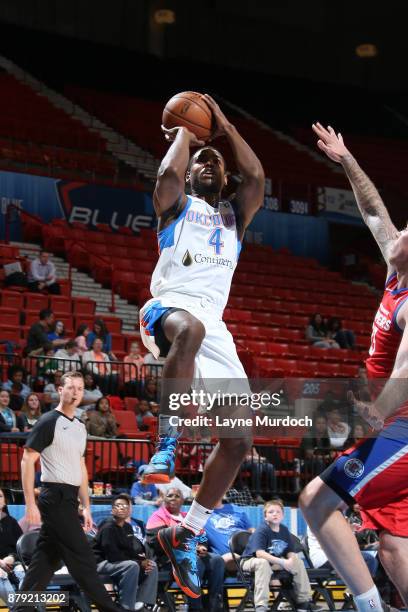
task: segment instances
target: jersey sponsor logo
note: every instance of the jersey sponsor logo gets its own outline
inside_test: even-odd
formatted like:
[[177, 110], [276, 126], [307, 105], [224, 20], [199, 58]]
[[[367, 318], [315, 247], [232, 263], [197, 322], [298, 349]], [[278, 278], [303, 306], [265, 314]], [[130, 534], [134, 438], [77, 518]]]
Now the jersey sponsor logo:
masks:
[[364, 472], [364, 465], [360, 459], [354, 458], [350, 458], [345, 462], [344, 467], [344, 471], [347, 476], [351, 478], [356, 479], [360, 477]]
[[234, 270], [233, 263], [230, 259], [215, 256], [211, 256], [205, 255], [201, 253], [196, 253], [194, 256], [194, 262], [201, 264], [209, 264], [219, 266], [227, 267]]
[[188, 250], [187, 249], [185, 253], [183, 256], [182, 260], [182, 264], [187, 267], [193, 264], [193, 260]]

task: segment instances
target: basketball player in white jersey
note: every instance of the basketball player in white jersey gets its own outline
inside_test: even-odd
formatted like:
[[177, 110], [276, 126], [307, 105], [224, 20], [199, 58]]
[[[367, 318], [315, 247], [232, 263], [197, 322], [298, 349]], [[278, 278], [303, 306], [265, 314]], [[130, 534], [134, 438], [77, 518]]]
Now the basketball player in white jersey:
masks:
[[[211, 146], [203, 146], [190, 157], [190, 148], [204, 145], [185, 127], [166, 130], [166, 139], [174, 140], [160, 166], [153, 201], [158, 220], [158, 237], [160, 257], [152, 277], [151, 292], [154, 297], [140, 310], [141, 333], [144, 344], [156, 356], [165, 356], [158, 448], [144, 474], [143, 482], [167, 482], [173, 477], [177, 434], [169, 425], [168, 399], [170, 392], [188, 392], [193, 380], [201, 380], [203, 390], [216, 392], [214, 379], [223, 379], [223, 392], [251, 392], [231, 335], [222, 320], [223, 311], [227, 303], [233, 274], [236, 267], [245, 230], [262, 204], [264, 196], [264, 174], [260, 161], [210, 96], [204, 94], [203, 98], [212, 110], [217, 129], [214, 136], [226, 136], [242, 179], [233, 202], [222, 200], [221, 193], [226, 184], [226, 170], [223, 156]], [[159, 541], [172, 562], [175, 578], [185, 593], [192, 597], [199, 597], [201, 591], [196, 568], [196, 544], [209, 514], [231, 484], [252, 442], [250, 431], [240, 436], [220, 439], [206, 463], [200, 488], [182, 526], [159, 531]], [[248, 407], [228, 406], [230, 417], [247, 418], [251, 416]], [[191, 195], [185, 194], [186, 182], [190, 185]]]

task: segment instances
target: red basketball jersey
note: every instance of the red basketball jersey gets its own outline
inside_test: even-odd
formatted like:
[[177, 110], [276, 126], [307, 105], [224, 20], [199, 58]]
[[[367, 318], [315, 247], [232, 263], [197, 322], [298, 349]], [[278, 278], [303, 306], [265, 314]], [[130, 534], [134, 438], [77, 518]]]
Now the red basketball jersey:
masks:
[[366, 362], [367, 374], [369, 378], [381, 378], [388, 379], [392, 372], [401, 339], [402, 331], [398, 326], [397, 321], [397, 315], [400, 308], [408, 298], [408, 289], [397, 289], [397, 277], [394, 273], [387, 281], [381, 303], [374, 319], [371, 338], [371, 343], [369, 351], [369, 356]]
[[[384, 385], [392, 373], [397, 353], [401, 339], [402, 332], [397, 323], [397, 315], [399, 310], [408, 298], [408, 288], [402, 289], [397, 289], [397, 277], [394, 273], [387, 281], [381, 303], [374, 319], [368, 359], [366, 361], [366, 366], [368, 378], [379, 380], [377, 385], [373, 380], [370, 386], [371, 395], [373, 399], [380, 393]], [[408, 417], [408, 402], [406, 402], [391, 416], [386, 419], [387, 425], [398, 417]]]

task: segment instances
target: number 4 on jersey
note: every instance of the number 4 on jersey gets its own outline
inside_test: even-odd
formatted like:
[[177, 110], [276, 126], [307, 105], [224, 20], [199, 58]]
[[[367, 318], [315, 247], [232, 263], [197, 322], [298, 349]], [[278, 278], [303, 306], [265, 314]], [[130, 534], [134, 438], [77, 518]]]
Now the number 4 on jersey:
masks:
[[209, 238], [208, 243], [214, 248], [216, 256], [221, 254], [222, 247], [224, 246], [224, 241], [223, 243], [221, 238], [222, 234], [222, 228], [217, 228], [212, 232]]

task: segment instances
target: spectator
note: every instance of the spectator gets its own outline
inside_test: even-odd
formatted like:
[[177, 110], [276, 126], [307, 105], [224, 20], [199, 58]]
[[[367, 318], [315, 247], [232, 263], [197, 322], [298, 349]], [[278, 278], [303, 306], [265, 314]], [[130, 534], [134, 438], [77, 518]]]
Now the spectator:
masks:
[[339, 345], [329, 335], [329, 333], [325, 325], [324, 325], [322, 317], [320, 313], [315, 313], [310, 319], [309, 324], [306, 328], [306, 338], [314, 347], [321, 348], [339, 348]]
[[303, 462], [302, 466], [304, 471], [309, 474], [317, 475], [322, 471], [327, 464], [330, 458], [330, 451], [331, 447], [327, 425], [327, 419], [325, 415], [321, 414], [317, 414], [314, 420], [312, 431], [307, 433], [303, 438], [300, 447], [300, 455]]
[[150, 410], [151, 414], [155, 417], [158, 417], [159, 415], [160, 407], [158, 403], [154, 402], [150, 402]]
[[229, 549], [229, 540], [235, 532], [245, 530], [252, 532], [256, 530], [251, 525], [245, 510], [240, 507], [233, 504], [219, 502], [215, 507], [205, 526], [205, 530], [210, 549], [210, 551], [222, 556], [227, 568], [232, 571], [235, 569], [235, 564]]
[[54, 357], [54, 349], [51, 343], [49, 343], [44, 346], [44, 350], [38, 355], [37, 364], [37, 383], [39, 378], [43, 381], [49, 382], [49, 380], [54, 374], [58, 369], [58, 361]]
[[56, 279], [56, 271], [55, 266], [49, 259], [49, 252], [41, 251], [38, 257], [31, 261], [28, 277], [28, 287], [30, 291], [35, 292], [43, 291], [44, 292], [48, 292], [52, 294], [60, 294], [60, 287]]
[[192, 489], [185, 484], [181, 479], [176, 476], [174, 476], [169, 483], [157, 484], [155, 485], [160, 494], [164, 497], [168, 491], [172, 488], [176, 488], [180, 490], [183, 496], [184, 500], [191, 499], [192, 495]]
[[54, 409], [58, 405], [59, 401], [59, 397], [58, 388], [61, 382], [61, 378], [64, 372], [57, 370], [51, 377], [50, 382], [46, 384], [43, 390], [44, 393], [49, 395], [51, 400], [51, 404], [48, 408]]
[[4, 389], [0, 391], [0, 433], [15, 433], [24, 431], [24, 423], [21, 416], [16, 415], [14, 411], [10, 407], [10, 392]]
[[162, 501], [162, 497], [159, 494], [158, 490], [154, 484], [142, 484], [141, 479], [146, 465], [142, 465], [138, 467], [137, 475], [137, 479], [133, 484], [131, 489], [130, 494], [135, 504], [143, 505], [160, 506]]
[[36, 393], [30, 393], [26, 399], [23, 405], [21, 412], [21, 417], [23, 421], [24, 425], [24, 431], [29, 431], [36, 423], [41, 416], [42, 413], [40, 399]]
[[355, 349], [355, 337], [353, 331], [347, 329], [343, 329], [342, 325], [342, 321], [336, 317], [331, 317], [328, 322], [328, 329], [329, 335], [332, 339], [336, 341], [340, 348], [345, 349]]
[[68, 341], [64, 348], [59, 349], [54, 355], [55, 359], [61, 359], [66, 360], [62, 363], [58, 361], [58, 368], [64, 372], [80, 370], [81, 368], [81, 362], [80, 357], [77, 352], [76, 342], [71, 340], [72, 341]]
[[[158, 531], [164, 527], [180, 525], [187, 513], [180, 510], [184, 500], [181, 491], [176, 488], [170, 488], [165, 495], [163, 505], [151, 515], [146, 524], [146, 535], [148, 544], [151, 546], [157, 556], [159, 566], [162, 569], [170, 569], [170, 564], [167, 557], [161, 548], [157, 538]], [[215, 611], [220, 609], [220, 597], [223, 591], [224, 573], [225, 569], [224, 562], [221, 556], [209, 553], [204, 540], [197, 547], [197, 563], [198, 571], [201, 581], [205, 576], [208, 582], [209, 600], [208, 605], [205, 610]], [[202, 597], [194, 599], [188, 597], [189, 606], [189, 610], [203, 610]]]
[[111, 368], [109, 356], [106, 353], [102, 351], [103, 344], [101, 339], [97, 338], [93, 341], [92, 349], [84, 353], [82, 357], [82, 361], [86, 369], [92, 371], [94, 375], [99, 376], [105, 376], [111, 374]]
[[262, 484], [263, 477], [265, 481], [265, 486], [269, 494], [276, 492], [276, 478], [274, 464], [269, 463], [266, 458], [260, 455], [255, 447], [252, 447], [241, 466], [241, 471], [249, 471], [251, 475], [251, 488], [255, 493], [256, 496], [255, 501], [258, 503], [265, 503], [261, 496]]
[[[63, 321], [59, 320], [57, 320], [54, 324], [52, 329], [47, 333], [47, 337], [50, 342], [54, 341], [53, 340], [64, 339], [65, 331], [65, 327]], [[65, 341], [67, 341], [66, 338]]]
[[137, 407], [136, 422], [140, 431], [147, 429], [143, 422], [143, 417], [154, 417], [153, 413], [150, 411], [150, 407], [149, 402], [145, 399], [141, 399]]
[[13, 593], [18, 589], [19, 581], [24, 577], [24, 572], [17, 569], [13, 569], [17, 558], [16, 551], [16, 545], [19, 538], [23, 533], [17, 521], [9, 515], [4, 490], [0, 488], [0, 531], [1, 535], [0, 540], [0, 597], [7, 605], [8, 595]]
[[266, 503], [264, 507], [264, 514], [265, 522], [258, 527], [252, 535], [242, 555], [241, 566], [243, 571], [255, 573], [255, 584], [254, 603], [256, 612], [267, 612], [269, 605], [270, 580], [274, 569], [283, 569], [293, 575], [293, 588], [297, 604], [296, 608], [298, 612], [322, 609], [311, 602], [311, 589], [309, 579], [303, 562], [297, 556], [294, 551], [290, 532], [282, 523], [284, 515], [284, 508], [283, 503], [279, 498]]
[[132, 365], [124, 366], [124, 374], [123, 379], [125, 386], [125, 394], [128, 396], [136, 396], [137, 392], [139, 376], [143, 363], [143, 358], [140, 352], [140, 345], [137, 341], [133, 341], [130, 346], [130, 353], [124, 357], [124, 363]]
[[97, 402], [103, 395], [96, 383], [95, 378], [91, 372], [84, 372], [84, 393], [82, 401], [80, 405], [81, 408], [85, 408], [87, 410], [94, 410]]
[[112, 337], [102, 319], [96, 319], [93, 327], [93, 331], [90, 331], [86, 338], [86, 341], [88, 349], [93, 348], [95, 340], [98, 339], [102, 341], [101, 350], [109, 355], [110, 359], [116, 360], [116, 358], [112, 352]]
[[146, 381], [142, 391], [141, 398], [150, 402], [157, 402], [158, 398], [157, 381], [153, 378], [148, 378]]
[[139, 610], [144, 609], [145, 604], [153, 607], [156, 601], [157, 594], [158, 574], [157, 567], [154, 561], [147, 559], [144, 547], [140, 540], [134, 536], [132, 527], [127, 521], [131, 504], [128, 495], [122, 494], [114, 498], [112, 505], [112, 517], [105, 521], [100, 528], [95, 540], [94, 550], [98, 565], [98, 571], [102, 574], [108, 574], [119, 590], [119, 603], [125, 608], [131, 610]]
[[[48, 309], [42, 309], [39, 314], [39, 321], [33, 324], [30, 329], [28, 334], [26, 347], [25, 351], [28, 356], [33, 356], [42, 354], [46, 346], [50, 343], [47, 337], [47, 333], [51, 328], [54, 322], [54, 315], [52, 311]], [[65, 345], [66, 340], [62, 339], [54, 339], [51, 343], [54, 348]]]
[[23, 382], [25, 371], [20, 365], [12, 365], [8, 370], [8, 381], [3, 384], [2, 388], [9, 391], [11, 396], [11, 400], [10, 405], [13, 410], [20, 410], [24, 402], [24, 401], [31, 392], [30, 387]]
[[81, 357], [88, 349], [86, 341], [87, 337], [90, 332], [89, 328], [87, 324], [81, 324], [78, 328], [76, 332], [75, 343], [76, 343], [77, 351]]
[[342, 420], [342, 416], [340, 410], [335, 405], [328, 409], [327, 418], [327, 430], [329, 435], [330, 445], [333, 449], [339, 450], [344, 449], [345, 445], [350, 433], [350, 426]]
[[89, 435], [94, 436], [108, 438], [113, 438], [117, 436], [117, 424], [114, 416], [111, 411], [110, 402], [108, 398], [103, 396], [96, 402], [95, 410], [87, 411], [85, 417], [85, 424]]

